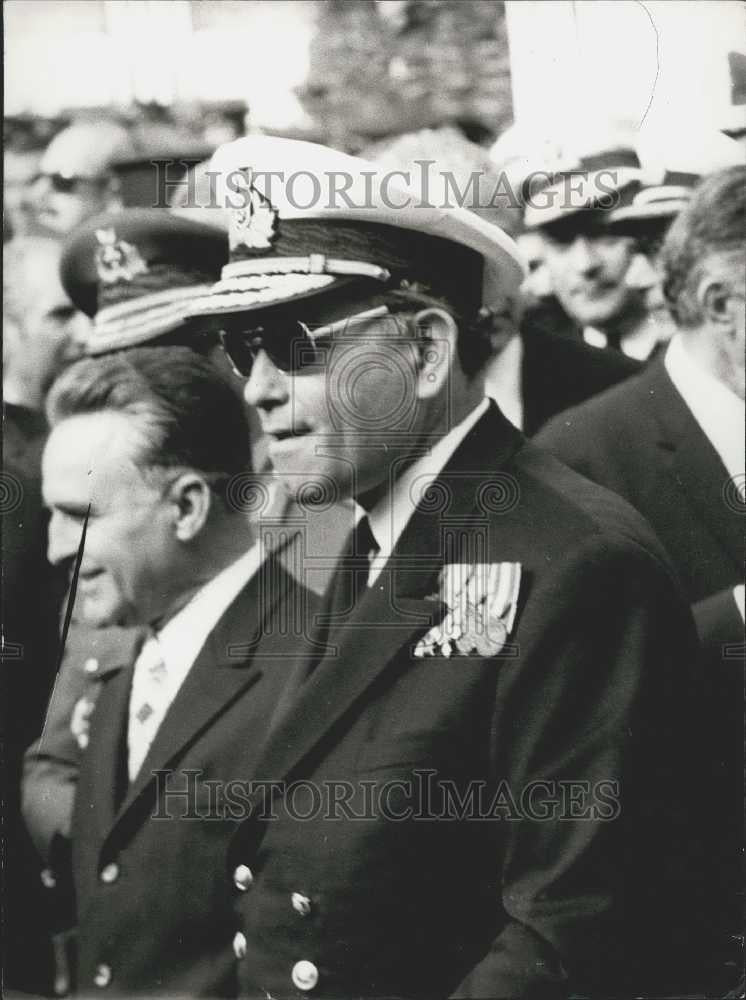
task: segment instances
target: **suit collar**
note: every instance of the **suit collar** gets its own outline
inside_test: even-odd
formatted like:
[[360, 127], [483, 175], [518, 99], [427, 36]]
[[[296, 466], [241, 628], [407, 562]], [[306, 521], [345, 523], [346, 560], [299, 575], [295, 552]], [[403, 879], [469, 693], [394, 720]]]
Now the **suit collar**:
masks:
[[521, 445], [523, 438], [491, 402], [488, 410], [468, 434], [432, 485], [432, 496], [439, 498], [438, 504], [421, 503], [406, 526], [393, 555], [374, 586], [370, 587], [342, 627], [332, 624], [326, 637], [329, 650], [302, 686], [266, 744], [256, 771], [259, 780], [280, 780], [289, 777], [327, 734], [343, 724], [347, 715], [353, 711], [369, 688], [394, 666], [395, 655], [400, 648], [413, 645], [433, 625], [440, 621], [445, 611], [441, 602], [427, 599], [436, 589], [438, 571], [448, 561], [465, 561], [458, 544], [470, 535], [469, 528], [475, 516], [488, 518], [495, 491], [510, 489], [511, 477], [499, 470]]
[[126, 732], [133, 666], [118, 672], [104, 687], [97, 703], [89, 748], [97, 762], [94, 785], [94, 808], [100, 830], [105, 834], [126, 815], [154, 781], [153, 771], [163, 770], [249, 687], [258, 681], [262, 671], [253, 665], [253, 654], [264, 626], [281, 597], [287, 600], [288, 590], [296, 588], [287, 574], [270, 555], [238, 595], [208, 637], [166, 714], [135, 781], [129, 785], [118, 808], [114, 791], [120, 784], [122, 766], [126, 756]]
[[[437, 479], [463, 440], [489, 408], [489, 399], [485, 396], [478, 405], [461, 421], [401, 473], [382, 500], [377, 503], [369, 513], [370, 527], [379, 547], [380, 552], [376, 559], [380, 568], [392, 554], [402, 533], [413, 514], [419, 497], [427, 497], [429, 487]], [[371, 581], [377, 576], [377, 569], [374, 563]]]
[[657, 357], [640, 377], [640, 385], [647, 405], [653, 414], [658, 432], [656, 442], [662, 453], [662, 460], [666, 463], [681, 489], [701, 520], [735, 564], [739, 565], [743, 541], [743, 533], [739, 514], [727, 501], [727, 491], [730, 477], [720, 457], [704, 433], [671, 380], [665, 368], [664, 356]]

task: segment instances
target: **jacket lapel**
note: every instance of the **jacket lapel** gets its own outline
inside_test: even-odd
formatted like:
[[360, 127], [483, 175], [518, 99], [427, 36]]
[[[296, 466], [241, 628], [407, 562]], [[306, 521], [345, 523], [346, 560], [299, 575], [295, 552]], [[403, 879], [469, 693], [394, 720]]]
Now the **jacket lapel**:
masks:
[[377, 581], [359, 602], [343, 628], [331, 628], [327, 639], [331, 648], [298, 691], [297, 696], [268, 739], [255, 771], [259, 780], [281, 780], [288, 777], [325, 736], [341, 728], [369, 688], [398, 663], [395, 655], [402, 647], [414, 644], [430, 627], [441, 620], [445, 611], [440, 601], [429, 599], [437, 587], [437, 575], [443, 564], [454, 557], [449, 550], [459, 543], [439, 530], [442, 523], [454, 523], [462, 537], [481, 498], [485, 500], [484, 485], [490, 481], [490, 470], [498, 470], [523, 442], [523, 437], [502, 415], [493, 402], [488, 411], [471, 430], [433, 484], [432, 496], [447, 497], [448, 507], [433, 514], [428, 503], [421, 504], [408, 523], [396, 549]]
[[739, 515], [724, 501], [724, 490], [729, 477], [723, 462], [671, 381], [660, 358], [653, 362], [646, 376], [648, 394], [660, 431], [658, 445], [676, 482], [699, 517], [734, 565], [738, 568], [743, 538]]
[[208, 637], [169, 708], [135, 780], [130, 786], [116, 818], [125, 814], [153, 780], [153, 771], [164, 769], [248, 688], [259, 680], [262, 671], [253, 663], [253, 654], [264, 625], [280, 598], [295, 586], [273, 557], [269, 556], [230, 606]]
[[116, 811], [117, 791], [122, 781], [121, 771], [125, 741], [129, 699], [134, 663], [145, 635], [144, 631], [132, 630], [131, 641], [118, 643], [116, 649], [99, 650], [98, 654], [101, 689], [92, 718], [86, 755], [96, 765], [90, 770], [93, 817], [99, 829], [103, 834], [110, 828]]

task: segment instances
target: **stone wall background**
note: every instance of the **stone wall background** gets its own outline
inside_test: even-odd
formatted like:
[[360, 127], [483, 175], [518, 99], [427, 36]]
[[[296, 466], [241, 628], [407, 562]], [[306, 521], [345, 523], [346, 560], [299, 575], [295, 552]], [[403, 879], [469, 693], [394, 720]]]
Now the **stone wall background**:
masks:
[[406, 0], [402, 2], [366, 0], [324, 0], [316, 5], [315, 29], [310, 48], [310, 68], [307, 84], [298, 91], [303, 106], [336, 146], [354, 146], [357, 137], [369, 139], [450, 123], [462, 124], [472, 138], [485, 141], [503, 131], [513, 121], [509, 55], [504, 3], [493, 0]]

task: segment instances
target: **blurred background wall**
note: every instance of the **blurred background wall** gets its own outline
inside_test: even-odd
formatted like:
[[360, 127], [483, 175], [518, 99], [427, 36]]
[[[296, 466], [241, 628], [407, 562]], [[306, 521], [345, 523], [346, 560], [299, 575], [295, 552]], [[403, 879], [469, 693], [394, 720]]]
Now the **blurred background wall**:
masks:
[[249, 106], [254, 126], [290, 134], [305, 134], [353, 148], [357, 141], [458, 120], [496, 136], [516, 117], [535, 127], [553, 127], [582, 115], [633, 120], [659, 115], [707, 119], [715, 128], [729, 112], [732, 94], [728, 52], [746, 49], [746, 7], [738, 0], [519, 0], [260, 0], [5, 0], [4, 7], [5, 49], [5, 116], [65, 117], [82, 108], [164, 104], [187, 118], [196, 111], [219, 116], [222, 107]]

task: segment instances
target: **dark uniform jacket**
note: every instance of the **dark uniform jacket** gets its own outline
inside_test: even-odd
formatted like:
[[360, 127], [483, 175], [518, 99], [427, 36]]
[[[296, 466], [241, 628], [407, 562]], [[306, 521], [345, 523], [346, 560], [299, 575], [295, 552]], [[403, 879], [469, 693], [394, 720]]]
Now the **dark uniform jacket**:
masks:
[[[314, 648], [307, 652], [294, 695], [277, 711], [269, 739], [246, 775], [256, 781], [254, 809], [232, 836], [225, 891], [234, 896], [236, 963], [241, 995], [255, 997], [540, 997], [595, 990], [604, 994], [630, 987], [654, 993], [687, 963], [677, 929], [693, 910], [677, 897], [691, 866], [677, 867], [677, 847], [687, 843], [681, 833], [680, 778], [686, 775], [687, 678], [696, 653], [693, 624], [658, 543], [640, 517], [622, 501], [577, 475], [522, 438], [493, 405], [462, 442], [415, 512], [380, 577], [346, 612], [341, 569], [332, 584], [325, 614], [335, 617], [327, 629], [320, 619]], [[417, 645], [446, 615], [438, 578], [447, 565], [520, 563], [522, 570], [514, 620], [504, 645], [470, 655], [416, 656]], [[288, 645], [274, 635], [262, 641], [254, 662], [260, 669]], [[511, 570], [503, 565], [494, 578], [499, 586]], [[473, 619], [461, 622], [467, 635], [476, 634]]]
[[270, 556], [221, 618], [204, 645], [165, 716], [135, 782], [128, 786], [126, 773], [128, 704], [133, 670], [132, 662], [103, 676], [91, 721], [88, 746], [81, 762], [73, 818], [73, 861], [79, 925], [78, 990], [81, 995], [226, 996], [236, 994], [235, 963], [231, 949], [233, 920], [230, 895], [225, 889], [226, 852], [229, 835], [237, 822], [217, 802], [227, 787], [253, 769], [268, 715], [275, 704], [293, 660], [285, 657], [254, 664], [252, 654], [258, 633], [281, 631], [285, 639], [299, 629], [313, 599]]
[[0, 696], [2, 717], [4, 856], [2, 879], [4, 946], [4, 982], [7, 988], [41, 993], [51, 982], [51, 956], [47, 944], [43, 915], [44, 889], [40, 881], [38, 859], [20, 816], [20, 785], [23, 751], [38, 733], [54, 675], [58, 645], [59, 609], [65, 586], [64, 575], [52, 569], [46, 558], [47, 515], [41, 498], [41, 456], [48, 431], [43, 415], [26, 407], [2, 403], [2, 499], [0, 503], [0, 560], [2, 567], [0, 598], [2, 692]]
[[594, 347], [561, 333], [523, 324], [521, 331], [523, 350], [521, 369], [521, 391], [523, 406], [523, 431], [530, 436], [555, 415], [600, 393], [642, 370], [642, 363], [626, 356], [619, 351]]
[[744, 580], [744, 554], [743, 501], [720, 458], [675, 387], [661, 357], [653, 361], [643, 374], [556, 418], [541, 431], [536, 440], [570, 466], [625, 498], [645, 516], [666, 548], [692, 606], [703, 647], [702, 672], [699, 683], [697, 728], [704, 736], [706, 768], [702, 783], [712, 798], [708, 806], [703, 799], [699, 815], [708, 819], [717, 842], [711, 850], [724, 862], [713, 883], [721, 887], [720, 916], [725, 925], [721, 938], [739, 953], [723, 959], [721, 970], [726, 979], [720, 993], [736, 983], [738, 974], [734, 962], [743, 969], [743, 950], [739, 937], [743, 919], [742, 872], [743, 818], [743, 744], [744, 629], [733, 595], [733, 587]]

